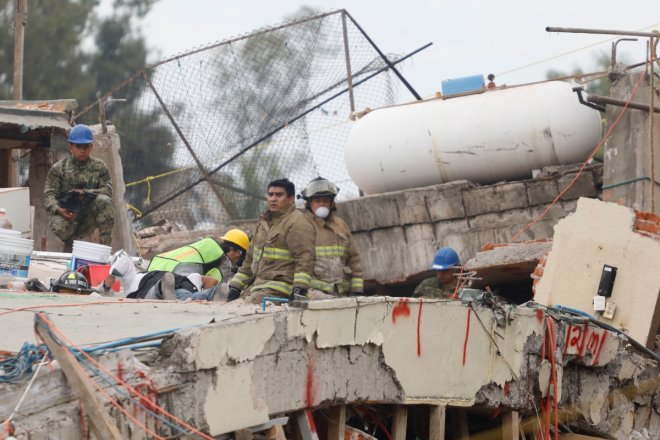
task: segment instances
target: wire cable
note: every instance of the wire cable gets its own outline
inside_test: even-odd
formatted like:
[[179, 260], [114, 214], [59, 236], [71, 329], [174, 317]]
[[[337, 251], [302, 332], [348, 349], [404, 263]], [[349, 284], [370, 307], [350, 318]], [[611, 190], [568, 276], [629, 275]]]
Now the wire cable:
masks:
[[520, 237], [522, 233], [526, 231], [543, 219], [564, 195], [575, 183], [581, 175], [589, 162], [609, 137], [614, 129], [618, 124], [629, 107], [630, 103], [636, 94], [640, 87], [642, 82], [646, 75], [640, 75], [639, 79], [635, 85], [630, 96], [619, 115], [611, 125], [605, 134], [581, 166], [573, 178], [567, 185], [542, 212], [513, 236], [510, 241], [514, 242]]

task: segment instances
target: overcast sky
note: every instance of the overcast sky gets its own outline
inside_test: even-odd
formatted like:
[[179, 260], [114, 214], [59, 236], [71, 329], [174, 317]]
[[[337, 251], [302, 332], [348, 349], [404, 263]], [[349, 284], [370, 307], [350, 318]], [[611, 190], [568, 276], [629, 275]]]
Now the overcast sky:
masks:
[[[597, 52], [610, 52], [612, 36], [548, 33], [545, 26], [624, 30], [629, 31], [660, 29], [660, 10], [658, 0], [628, 0], [624, 2], [603, 0], [557, 0], [549, 1], [517, 0], [487, 1], [465, 0], [446, 1], [416, 0], [358, 0], [341, 2], [332, 0], [243, 0], [237, 1], [215, 0], [160, 0], [145, 21], [143, 29], [150, 47], [157, 50], [159, 59], [199, 46], [249, 32], [263, 26], [277, 24], [306, 4], [323, 12], [341, 8], [347, 9], [384, 52], [404, 54], [432, 41], [435, 45], [414, 57], [413, 63], [406, 66], [403, 73], [423, 97], [439, 91], [441, 80], [476, 74], [496, 73], [498, 84], [510, 84], [542, 80], [549, 69], [569, 71], [578, 66], [588, 71], [595, 68], [594, 59]], [[646, 40], [620, 43], [619, 48], [629, 62], [643, 61]]]

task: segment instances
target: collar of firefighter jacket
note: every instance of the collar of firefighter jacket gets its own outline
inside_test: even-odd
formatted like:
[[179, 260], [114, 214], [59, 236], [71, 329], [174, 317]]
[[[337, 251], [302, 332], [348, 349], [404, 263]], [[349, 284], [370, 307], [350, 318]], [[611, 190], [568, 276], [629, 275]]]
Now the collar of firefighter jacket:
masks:
[[297, 209], [296, 208], [295, 203], [292, 203], [289, 207], [274, 213], [270, 211], [266, 211], [263, 215], [263, 219], [264, 218], [269, 221], [274, 220], [280, 219], [280, 218], [284, 217], [292, 212]]

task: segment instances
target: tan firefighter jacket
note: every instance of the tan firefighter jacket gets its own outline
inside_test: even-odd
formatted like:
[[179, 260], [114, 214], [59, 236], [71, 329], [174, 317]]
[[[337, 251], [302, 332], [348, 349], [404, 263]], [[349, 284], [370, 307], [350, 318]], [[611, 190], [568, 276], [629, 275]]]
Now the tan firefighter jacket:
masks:
[[311, 283], [311, 287], [322, 291], [326, 293], [344, 295], [348, 293], [363, 293], [363, 281], [359, 255], [348, 227], [342, 219], [333, 214], [327, 219], [319, 218], [309, 211], [305, 211], [305, 216], [315, 228], [315, 249], [316, 259]]
[[293, 206], [277, 213], [266, 212], [259, 218], [252, 241], [248, 249], [245, 261], [231, 281], [229, 285], [241, 289], [250, 284], [250, 290], [272, 289], [285, 294], [289, 295], [293, 287], [309, 288], [314, 264], [314, 245], [313, 241], [314, 233], [313, 227], [300, 211]]

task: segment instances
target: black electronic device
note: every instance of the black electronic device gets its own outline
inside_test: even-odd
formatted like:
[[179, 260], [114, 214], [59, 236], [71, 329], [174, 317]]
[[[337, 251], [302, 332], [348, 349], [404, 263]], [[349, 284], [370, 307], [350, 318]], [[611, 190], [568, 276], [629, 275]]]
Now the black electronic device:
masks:
[[611, 296], [617, 272], [617, 268], [609, 265], [604, 265], [602, 271], [598, 288], [597, 295], [607, 297]]

